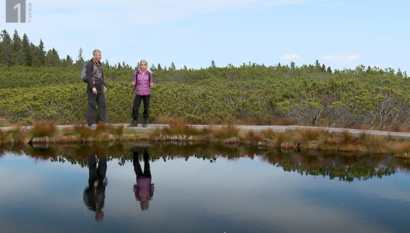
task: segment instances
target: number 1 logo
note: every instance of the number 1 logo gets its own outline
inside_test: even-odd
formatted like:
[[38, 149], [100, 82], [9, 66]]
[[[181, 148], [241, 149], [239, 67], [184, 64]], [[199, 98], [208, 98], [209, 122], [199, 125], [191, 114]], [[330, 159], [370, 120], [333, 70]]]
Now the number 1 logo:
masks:
[[20, 23], [21, 21], [21, 4], [19, 3], [15, 5], [14, 8], [15, 10], [17, 7], [17, 22]]
[[26, 21], [26, 0], [6, 0], [6, 23], [25, 23]]

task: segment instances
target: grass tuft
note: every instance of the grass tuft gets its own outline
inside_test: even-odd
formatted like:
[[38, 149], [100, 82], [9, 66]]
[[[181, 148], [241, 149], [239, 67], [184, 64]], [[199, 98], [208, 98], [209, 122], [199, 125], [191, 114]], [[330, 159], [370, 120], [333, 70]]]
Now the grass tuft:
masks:
[[211, 135], [212, 140], [219, 141], [223, 141], [231, 138], [238, 137], [239, 137], [238, 135], [240, 130], [237, 126], [229, 124], [230, 125], [219, 127], [221, 128], [216, 128], [212, 130]]
[[32, 127], [29, 131], [32, 135], [34, 137], [51, 137], [57, 134], [57, 128], [55, 123], [51, 121], [37, 121], [33, 123], [33, 129]]
[[96, 135], [96, 130], [92, 129], [86, 125], [81, 124], [79, 125], [74, 125], [74, 132], [78, 134], [81, 138], [86, 138], [95, 137]]

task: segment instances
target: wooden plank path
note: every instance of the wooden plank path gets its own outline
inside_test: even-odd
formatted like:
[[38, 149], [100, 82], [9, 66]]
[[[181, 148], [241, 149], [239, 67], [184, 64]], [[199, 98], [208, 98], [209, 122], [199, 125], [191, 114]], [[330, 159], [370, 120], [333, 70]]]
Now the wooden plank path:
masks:
[[[357, 137], [363, 134], [368, 135], [389, 137], [399, 139], [410, 139], [410, 132], [394, 132], [390, 131], [368, 130], [342, 128], [318, 127], [308, 126], [304, 126], [290, 125], [286, 126], [278, 125], [234, 125], [241, 130], [248, 130], [259, 131], [267, 129], [271, 129], [276, 132], [288, 132], [293, 131], [299, 129], [315, 129], [326, 130], [330, 132], [340, 133], [347, 132]], [[138, 127], [128, 127], [128, 123], [126, 124], [113, 124], [116, 125], [123, 125], [125, 129], [134, 130], [138, 132], [147, 132], [158, 128], [160, 129], [169, 126], [168, 124], [149, 124], [145, 129], [139, 123]], [[213, 128], [226, 127], [226, 125], [188, 125], [198, 128], [204, 128], [208, 127]], [[57, 127], [60, 129], [67, 128], [72, 128], [74, 125], [58, 125]], [[6, 131], [12, 129], [12, 127], [0, 127], [1, 130]], [[22, 126], [23, 129], [29, 129], [34, 126]]]

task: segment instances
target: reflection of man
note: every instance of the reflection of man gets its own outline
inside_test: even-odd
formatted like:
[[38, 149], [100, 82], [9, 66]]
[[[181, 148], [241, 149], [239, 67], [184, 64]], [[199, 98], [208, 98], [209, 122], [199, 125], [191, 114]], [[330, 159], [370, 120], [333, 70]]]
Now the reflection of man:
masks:
[[[107, 170], [107, 160], [106, 156], [104, 156], [98, 160], [96, 154], [93, 153], [89, 155], [88, 160], [89, 174], [88, 187], [84, 191], [83, 198], [84, 202], [88, 209], [95, 212], [96, 221], [102, 221], [104, 216], [103, 208], [104, 206], [105, 192], [105, 188], [107, 184], [106, 172]], [[98, 162], [98, 167], [96, 166]]]
[[154, 184], [151, 183], [151, 178], [152, 180], [149, 161], [149, 154], [145, 147], [143, 151], [144, 171], [143, 172], [139, 160], [139, 155], [138, 148], [135, 148], [132, 150], [133, 154], [133, 163], [134, 169], [136, 176], [136, 185], [134, 185], [134, 192], [136, 200], [140, 201], [141, 210], [147, 210], [149, 207], [149, 202], [152, 198], [154, 193]]

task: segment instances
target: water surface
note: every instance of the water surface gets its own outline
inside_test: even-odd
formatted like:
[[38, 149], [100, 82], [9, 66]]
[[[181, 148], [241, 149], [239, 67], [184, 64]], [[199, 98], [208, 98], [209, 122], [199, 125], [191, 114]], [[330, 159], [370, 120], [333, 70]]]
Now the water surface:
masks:
[[[409, 232], [410, 224], [410, 185], [408, 172], [410, 168], [408, 161], [385, 156], [315, 152], [278, 151], [264, 150], [252, 147], [229, 147], [214, 145], [175, 145], [169, 144], [149, 145], [144, 164], [144, 147], [137, 147], [138, 156], [131, 151], [136, 144], [114, 144], [101, 146], [63, 146], [41, 149], [28, 147], [4, 148], [0, 151], [0, 232], [145, 232], [215, 233], [310, 232]], [[92, 190], [86, 196], [84, 191], [90, 184], [89, 158], [95, 158], [96, 154], [101, 164], [107, 157], [106, 168], [107, 186], [101, 181], [96, 191]], [[139, 183], [147, 181], [148, 190], [141, 186], [139, 194], [134, 191], [137, 181], [138, 165], [138, 160], [143, 172], [150, 171], [152, 181], [139, 179]], [[101, 210], [95, 207], [95, 199], [104, 203]], [[144, 201], [144, 191], [147, 191], [149, 201]], [[150, 191], [151, 183], [154, 189]]]

